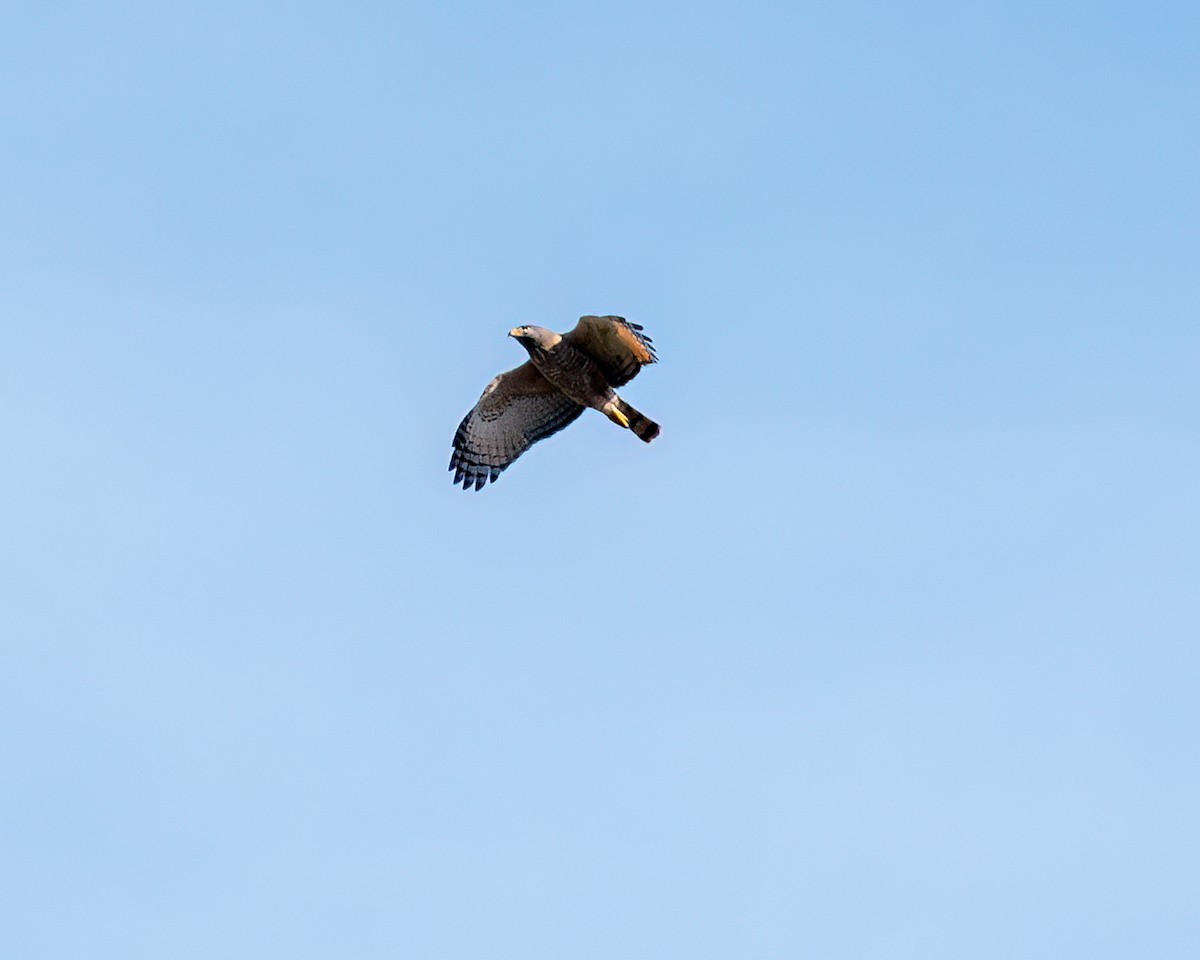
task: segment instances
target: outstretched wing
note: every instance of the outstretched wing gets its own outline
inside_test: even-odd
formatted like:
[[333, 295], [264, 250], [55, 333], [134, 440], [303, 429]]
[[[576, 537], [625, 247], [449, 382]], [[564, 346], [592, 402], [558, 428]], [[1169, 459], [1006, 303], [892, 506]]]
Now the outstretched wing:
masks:
[[586, 354], [599, 366], [612, 386], [619, 387], [631, 380], [644, 365], [656, 362], [655, 350], [650, 337], [644, 334], [642, 326], [616, 316], [583, 316], [571, 332], [564, 335], [564, 339], [577, 349]]
[[562, 429], [576, 419], [585, 409], [560, 392], [543, 377], [529, 361], [512, 370], [501, 374], [490, 382], [475, 406], [462, 421], [455, 435], [449, 469], [455, 471], [454, 482], [468, 489], [473, 485], [479, 491], [488, 481], [493, 481], [532, 444]]

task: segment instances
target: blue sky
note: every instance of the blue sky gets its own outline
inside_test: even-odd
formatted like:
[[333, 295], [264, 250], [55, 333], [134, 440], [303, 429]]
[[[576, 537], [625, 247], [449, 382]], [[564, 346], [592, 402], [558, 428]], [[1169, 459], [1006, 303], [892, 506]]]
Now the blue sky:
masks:
[[[1196, 363], [1200, 358], [1200, 16], [1192, 3], [178, 4], [11, 4], [0, 17], [0, 533], [1, 922], [6, 953], [25, 958], [609, 957], [1187, 957], [1200, 945], [1199, 537]], [[622, 393], [664, 428], [647, 447], [593, 413], [535, 449], [480, 495], [453, 488], [446, 467], [453, 430], [491, 376], [523, 359], [505, 332], [517, 322], [567, 329], [580, 314], [611, 312], [644, 323], [662, 358]]]

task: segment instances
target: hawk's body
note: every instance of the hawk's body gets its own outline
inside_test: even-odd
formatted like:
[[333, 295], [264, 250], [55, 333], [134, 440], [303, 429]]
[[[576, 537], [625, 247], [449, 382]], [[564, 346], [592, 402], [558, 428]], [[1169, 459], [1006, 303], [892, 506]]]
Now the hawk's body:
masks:
[[614, 316], [599, 317], [585, 316], [568, 334], [560, 335], [540, 327], [524, 326], [509, 331], [529, 352], [530, 361], [493, 379], [456, 431], [450, 469], [455, 471], [454, 483], [479, 489], [497, 476], [532, 444], [562, 429], [579, 416], [586, 407], [593, 407], [649, 443], [658, 435], [659, 427], [618, 397], [614, 388], [631, 381], [643, 365], [656, 362], [653, 345], [640, 326]]

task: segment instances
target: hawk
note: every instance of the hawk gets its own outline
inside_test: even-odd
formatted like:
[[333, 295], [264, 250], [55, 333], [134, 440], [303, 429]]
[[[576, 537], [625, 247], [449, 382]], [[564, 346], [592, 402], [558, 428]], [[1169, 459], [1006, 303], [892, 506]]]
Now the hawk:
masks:
[[494, 378], [456, 430], [449, 469], [454, 471], [454, 484], [479, 490], [495, 479], [531, 445], [566, 427], [590, 406], [649, 444], [660, 432], [659, 426], [621, 399], [614, 390], [630, 381], [644, 365], [656, 362], [654, 345], [641, 326], [616, 316], [583, 316], [573, 330], [561, 335], [539, 326], [517, 326], [508, 332], [529, 352], [529, 361]]

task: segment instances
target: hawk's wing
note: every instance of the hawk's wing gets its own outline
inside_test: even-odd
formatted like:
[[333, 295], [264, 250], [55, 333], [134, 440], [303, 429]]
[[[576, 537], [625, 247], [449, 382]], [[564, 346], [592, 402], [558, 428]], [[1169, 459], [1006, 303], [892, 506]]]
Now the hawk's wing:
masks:
[[455, 435], [449, 469], [455, 471], [454, 484], [462, 483], [463, 489], [481, 489], [489, 480], [493, 481], [532, 444], [562, 429], [576, 419], [585, 409], [560, 392], [543, 377], [529, 361], [512, 370], [501, 374], [489, 383], [478, 402], [462, 421]]
[[583, 316], [571, 332], [564, 335], [564, 339], [574, 347], [589, 356], [600, 368], [613, 388], [621, 386], [636, 376], [642, 366], [656, 362], [655, 350], [650, 337], [644, 334], [642, 326], [616, 316]]

